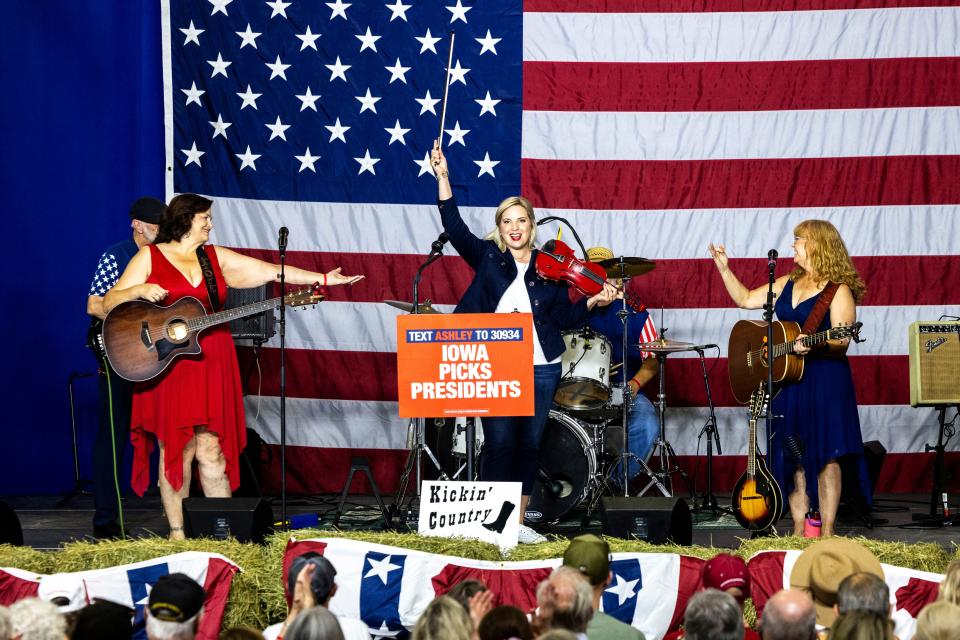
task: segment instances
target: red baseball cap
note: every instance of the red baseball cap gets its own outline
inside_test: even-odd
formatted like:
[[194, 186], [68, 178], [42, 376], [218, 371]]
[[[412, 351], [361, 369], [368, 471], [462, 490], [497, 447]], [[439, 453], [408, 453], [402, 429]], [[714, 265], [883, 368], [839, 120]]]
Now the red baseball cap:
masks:
[[750, 585], [750, 579], [746, 563], [742, 558], [726, 553], [722, 553], [707, 561], [703, 567], [702, 580], [704, 588], [713, 588], [725, 591], [732, 588], [739, 588], [742, 593], [741, 602], [749, 595]]

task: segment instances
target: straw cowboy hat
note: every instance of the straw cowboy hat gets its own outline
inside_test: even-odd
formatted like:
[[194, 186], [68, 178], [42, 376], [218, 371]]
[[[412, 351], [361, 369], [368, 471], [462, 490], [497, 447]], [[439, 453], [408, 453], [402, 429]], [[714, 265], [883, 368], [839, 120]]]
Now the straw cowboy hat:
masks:
[[851, 540], [840, 538], [829, 538], [815, 543], [802, 552], [791, 571], [790, 580], [790, 587], [805, 590], [812, 595], [816, 611], [817, 624], [829, 627], [837, 617], [835, 608], [839, 586], [842, 580], [852, 574], [862, 572], [871, 573], [883, 579], [884, 575], [880, 562], [872, 552], [862, 545]]

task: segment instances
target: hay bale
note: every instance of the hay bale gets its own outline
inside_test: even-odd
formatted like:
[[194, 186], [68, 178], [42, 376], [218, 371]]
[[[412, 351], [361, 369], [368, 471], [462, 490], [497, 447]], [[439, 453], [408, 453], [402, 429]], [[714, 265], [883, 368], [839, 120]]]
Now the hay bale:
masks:
[[41, 574], [45, 574], [55, 572], [56, 561], [55, 554], [36, 550], [32, 548], [5, 544], [0, 544], [0, 567], [16, 568]]

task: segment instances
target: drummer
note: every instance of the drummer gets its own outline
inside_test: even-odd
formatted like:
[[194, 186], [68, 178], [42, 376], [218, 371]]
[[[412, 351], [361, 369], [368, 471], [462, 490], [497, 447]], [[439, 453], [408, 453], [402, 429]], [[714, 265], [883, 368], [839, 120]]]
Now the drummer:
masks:
[[[650, 400], [640, 390], [658, 373], [659, 365], [653, 354], [640, 351], [637, 347], [638, 343], [655, 341], [658, 337], [656, 328], [648, 312], [644, 310], [639, 312], [627, 305], [629, 314], [627, 330], [628, 344], [626, 366], [628, 386], [633, 400], [629, 409], [628, 424], [628, 441], [629, 451], [645, 462], [651, 453], [659, 431], [659, 423], [656, 410]], [[623, 374], [616, 366], [623, 362], [622, 323], [618, 313], [623, 307], [619, 302], [603, 307], [598, 307], [589, 317], [585, 326], [607, 337], [612, 346], [611, 363], [611, 383], [621, 382]], [[591, 247], [586, 254], [589, 261], [598, 262], [614, 258], [613, 252], [605, 247]], [[628, 473], [630, 480], [637, 474], [639, 465], [634, 459], [630, 459]], [[622, 470], [614, 470], [613, 481], [622, 478]], [[617, 286], [621, 285], [621, 281], [614, 281]]]

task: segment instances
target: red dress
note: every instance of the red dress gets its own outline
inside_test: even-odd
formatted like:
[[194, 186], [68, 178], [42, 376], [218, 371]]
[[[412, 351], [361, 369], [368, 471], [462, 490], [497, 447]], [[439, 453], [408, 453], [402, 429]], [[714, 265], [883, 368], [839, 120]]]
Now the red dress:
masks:
[[[135, 386], [131, 423], [131, 440], [134, 450], [131, 487], [142, 496], [149, 483], [149, 458], [154, 446], [150, 433], [164, 444], [166, 478], [176, 491], [183, 486], [182, 449], [195, 436], [194, 427], [203, 426], [218, 435], [231, 488], [235, 491], [240, 481], [238, 457], [246, 443], [245, 420], [242, 389], [234, 344], [227, 323], [206, 329], [200, 335], [201, 354], [177, 357], [165, 371], [155, 378]], [[208, 312], [212, 312], [205, 280], [193, 287], [156, 246], [150, 245], [151, 273], [146, 282], [160, 285], [169, 292], [162, 304], [169, 305], [186, 296], [191, 296], [200, 300]], [[225, 299], [227, 288], [214, 246], [206, 247], [215, 274], [221, 307]]]

